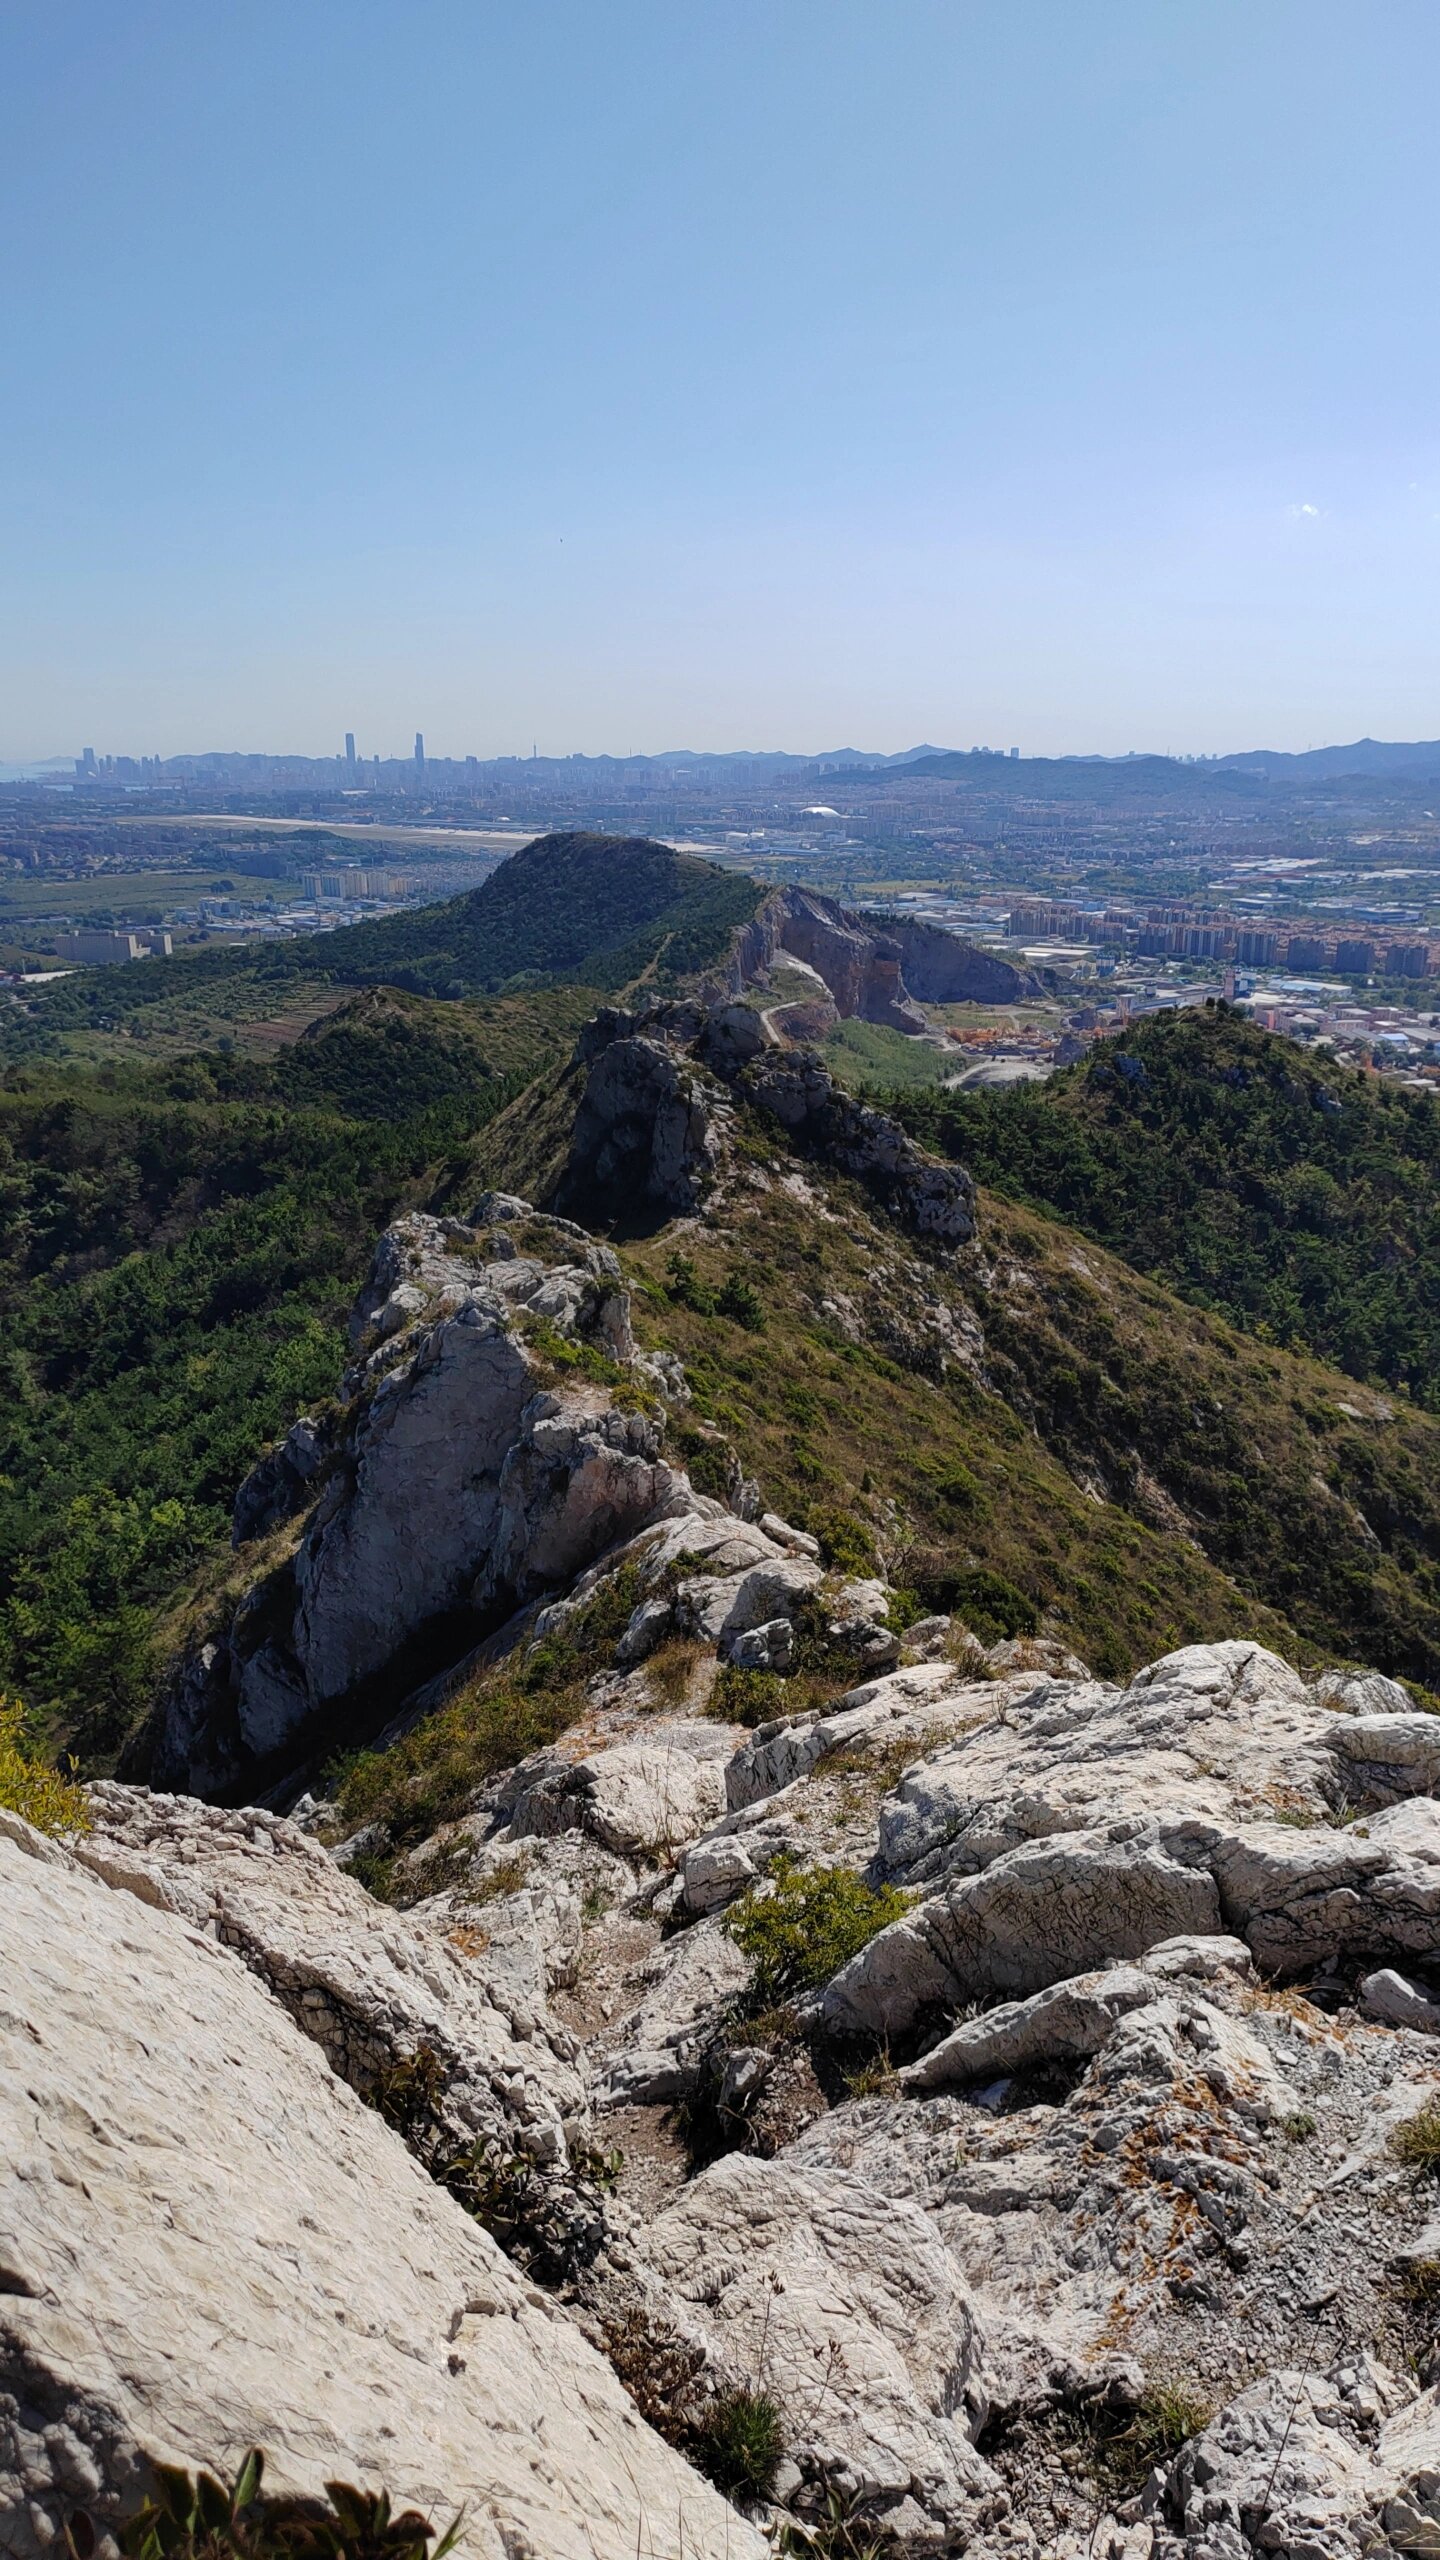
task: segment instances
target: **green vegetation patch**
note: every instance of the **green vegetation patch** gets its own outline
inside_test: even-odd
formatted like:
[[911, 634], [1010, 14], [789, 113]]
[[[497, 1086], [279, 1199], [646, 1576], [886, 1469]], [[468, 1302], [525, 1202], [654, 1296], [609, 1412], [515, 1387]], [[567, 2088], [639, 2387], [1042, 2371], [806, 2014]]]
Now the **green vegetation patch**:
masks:
[[1409, 1091], [1359, 1075], [1256, 1026], [1218, 1002], [1151, 1018], [1096, 1046], [1086, 1061], [1045, 1083], [919, 1098], [896, 1087], [895, 1106], [911, 1129], [1009, 1197], [1046, 1208], [1195, 1302], [1278, 1344], [1311, 1351], [1354, 1377], [1397, 1384], [1440, 1413], [1440, 1093]]
[[894, 1887], [873, 1887], [855, 1872], [841, 1867], [802, 1869], [788, 1857], [776, 1863], [765, 1886], [753, 1888], [727, 1914], [725, 1928], [754, 1968], [750, 1996], [752, 2005], [763, 2012], [827, 1981], [878, 1932], [901, 1917], [907, 1907], [906, 1897]]

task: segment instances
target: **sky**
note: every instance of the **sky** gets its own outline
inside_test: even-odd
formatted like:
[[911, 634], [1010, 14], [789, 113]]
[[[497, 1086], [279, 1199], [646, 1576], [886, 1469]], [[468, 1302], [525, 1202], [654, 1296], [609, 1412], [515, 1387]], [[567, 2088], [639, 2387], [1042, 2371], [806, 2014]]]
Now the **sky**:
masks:
[[1434, 141], [1440, 26], [1434, 0], [593, 0], [226, 0], [0, 0], [0, 761], [78, 752], [293, 751], [406, 753], [419, 727], [432, 754], [990, 744], [1034, 753], [1221, 750], [1440, 734], [1440, 165]]

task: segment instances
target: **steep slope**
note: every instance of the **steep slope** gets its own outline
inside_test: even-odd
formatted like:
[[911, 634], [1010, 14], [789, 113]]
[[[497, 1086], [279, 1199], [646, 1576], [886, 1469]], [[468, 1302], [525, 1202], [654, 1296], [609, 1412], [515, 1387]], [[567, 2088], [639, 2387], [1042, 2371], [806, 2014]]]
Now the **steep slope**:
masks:
[[1440, 1094], [1411, 1092], [1365, 1078], [1252, 1025], [1231, 1008], [1210, 1005], [1139, 1023], [1048, 1083], [992, 1092], [897, 1097], [895, 1106], [909, 1127], [1015, 1198], [1048, 1208], [1178, 1291], [1268, 1338], [1312, 1351], [1358, 1378], [1386, 1381], [1440, 1411], [1440, 1296], [1433, 1279], [1440, 1248]]
[[[90, 1790], [90, 1828], [27, 1895], [0, 1862], [0, 1952], [37, 2017], [19, 2144], [0, 2153], [16, 2253], [0, 2345], [0, 2449], [52, 2521], [56, 2496], [134, 2497], [144, 2454], [274, 2437], [290, 2478], [350, 2438], [357, 2467], [440, 2495], [452, 2470], [514, 2549], [525, 2496], [549, 2502], [540, 2547], [564, 2551], [575, 2501], [599, 2508], [595, 2547], [693, 2548], [684, 2483], [640, 2436], [627, 2499], [612, 2488], [613, 2394], [586, 2385], [569, 2313], [603, 2346], [643, 2415], [773, 2532], [817, 2536], [820, 2553], [1134, 2553], [1136, 2560], [1427, 2549], [1440, 2474], [1440, 2397], [1406, 2369], [1433, 2358], [1428, 2189], [1440, 1980], [1440, 1722], [1378, 1672], [1299, 1671], [1251, 1638], [1172, 1650], [1122, 1684], [1098, 1678], [1051, 1636], [980, 1638], [995, 1582], [979, 1574], [928, 1617], [858, 1549], [872, 1514], [831, 1504], [807, 1531], [762, 1505], [670, 1358], [636, 1355], [612, 1257], [517, 1199], [489, 1199], [473, 1221], [409, 1219], [385, 1240], [359, 1310], [358, 1361], [318, 1472], [266, 1462], [255, 1485], [301, 1526], [291, 1658], [310, 1669], [396, 1600], [422, 1606], [440, 1534], [477, 1590], [508, 1585], [521, 1610], [429, 1693], [402, 1697], [404, 1629], [392, 1627], [391, 1733], [331, 1766], [332, 1798], [285, 1820], [107, 1784]], [[935, 1195], [875, 1114], [803, 1112], [799, 1161], [749, 1147], [755, 1091], [724, 1050], [738, 1022], [655, 1008], [693, 1102], [733, 1112], [703, 1214], [731, 1247], [736, 1196], [783, 1197], [866, 1242], [884, 1306], [957, 1363], [979, 1346], [954, 1301], [895, 1288]], [[555, 2354], [533, 2384], [528, 2321], [515, 2331], [530, 2448], [554, 2446], [577, 2393], [593, 2435], [585, 2466], [483, 2464], [466, 2414], [491, 2407], [490, 2312], [452, 2310], [463, 2206], [552, 2298]], [[688, 1257], [666, 1269], [671, 1302], [745, 1332], [788, 1382], [795, 1348], [756, 1304], [755, 1255], [711, 1292]], [[241, 1716], [258, 1703], [242, 1674], [281, 1634], [267, 1575], [192, 1658], [207, 1685], [228, 1645]], [[87, 2324], [60, 2318], [36, 2148], [72, 2161], [60, 2228], [87, 2266]], [[196, 2352], [175, 2376], [149, 2242], [155, 2193]], [[385, 2318], [376, 2315], [375, 2199], [425, 2240], [424, 2273], [400, 2244]], [[317, 2357], [312, 2299], [333, 2303], [347, 2219], [355, 2325]], [[465, 1523], [448, 1479], [485, 1440], [494, 1501]], [[445, 2195], [404, 2215], [397, 2135]], [[281, 2166], [251, 2194], [257, 2085]], [[77, 1889], [76, 1867], [148, 1907], [129, 1924]], [[288, 2022], [388, 2121], [369, 2131]], [[200, 1739], [195, 1687], [172, 1692], [168, 1740]], [[94, 2008], [72, 1986], [98, 1970], [112, 1987], [99, 2061]], [[70, 2101], [76, 2085], [105, 2093], [108, 2151]], [[156, 2101], [177, 2094], [179, 2126], [155, 2181]], [[712, 1469], [713, 1494], [654, 1449], [662, 1434]], [[117, 2137], [136, 2160], [107, 2214]], [[140, 2112], [115, 2064], [142, 2050]], [[597, 1062], [643, 1035], [610, 1022]], [[389, 2436], [365, 2424], [382, 2373]], [[936, 1239], [930, 1273], [975, 1250]], [[384, 1474], [421, 1431], [424, 1462]]]
[[112, 1750], [150, 1692], [154, 1614], [228, 1525], [231, 1502], [258, 1446], [332, 1391], [342, 1363], [344, 1323], [379, 1230], [405, 1204], [428, 1197], [480, 1127], [549, 1055], [563, 1054], [592, 998], [555, 991], [462, 1008], [380, 990], [351, 1000], [268, 1068], [208, 1055], [163, 1070], [12, 1067], [0, 1089], [0, 1277], [5, 1317], [0, 1406], [0, 1679], [55, 1715], [92, 1760]]
[[[1032, 1614], [1113, 1671], [1157, 1644], [1281, 1622], [1317, 1643], [1354, 1651], [1432, 1686], [1440, 1681], [1440, 1427], [1429, 1414], [1358, 1389], [1325, 1365], [1243, 1336], [1221, 1318], [1187, 1306], [1072, 1231], [982, 1192], [975, 1244], [946, 1255], [904, 1238], [867, 1192], [794, 1140], [740, 1083], [721, 1106], [742, 1105], [727, 1182], [678, 1233], [652, 1205], [648, 1234], [623, 1244], [622, 1260], [649, 1283], [636, 1312], [643, 1335], [681, 1350], [702, 1412], [733, 1436], [744, 1466], [793, 1517], [838, 1506], [862, 1513], [889, 1553], [941, 1551], [934, 1567], [1000, 1575], [1017, 1628]], [[498, 1117], [476, 1145], [487, 1179], [563, 1189], [567, 1140], [588, 1071], [583, 1064]], [[720, 1310], [724, 1284], [742, 1279], [758, 1296], [763, 1338]], [[623, 1205], [630, 1220], [642, 1185], [631, 1182]]]

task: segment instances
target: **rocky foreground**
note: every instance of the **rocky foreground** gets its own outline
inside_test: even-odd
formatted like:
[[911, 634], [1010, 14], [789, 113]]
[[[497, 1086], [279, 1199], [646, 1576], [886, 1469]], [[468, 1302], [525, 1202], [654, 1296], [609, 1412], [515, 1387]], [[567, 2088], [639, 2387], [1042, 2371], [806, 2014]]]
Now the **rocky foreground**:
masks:
[[[341, 1404], [295, 1432], [243, 1490], [236, 1532], [264, 1570], [174, 1682], [148, 1746], [167, 1787], [95, 1786], [91, 1832], [57, 1844], [0, 1815], [0, 2550], [38, 2560], [82, 2509], [102, 2536], [160, 2460], [223, 2466], [260, 2443], [277, 2488], [353, 2476], [465, 2523], [465, 2549], [506, 2558], [753, 2551], [1122, 2554], [1129, 2560], [1440, 2550], [1440, 2221], [1428, 2172], [1440, 2153], [1440, 1725], [1391, 1680], [1342, 1668], [1307, 1678], [1254, 1643], [1188, 1647], [1111, 1686], [1050, 1643], [983, 1646], [947, 1618], [917, 1621], [883, 1579], [839, 1574], [748, 1485], [705, 1496], [663, 1452], [682, 1378], [635, 1353], [616, 1259], [579, 1228], [492, 1193], [469, 1221], [405, 1220], [381, 1246]], [[646, 1075], [673, 1090], [608, 1130], [688, 1181], [729, 1078], [620, 1018], [596, 1044], [612, 1101]], [[538, 1696], [558, 1663], [554, 1730], [419, 1821], [426, 1730]], [[360, 1715], [401, 1753], [363, 1822], [323, 1790], [327, 1753]], [[763, 2461], [718, 2460], [738, 2409], [773, 2430]], [[436, 1676], [424, 1651], [438, 1624], [471, 1638]], [[887, 1165], [898, 1182], [933, 1216], [923, 1168]]]

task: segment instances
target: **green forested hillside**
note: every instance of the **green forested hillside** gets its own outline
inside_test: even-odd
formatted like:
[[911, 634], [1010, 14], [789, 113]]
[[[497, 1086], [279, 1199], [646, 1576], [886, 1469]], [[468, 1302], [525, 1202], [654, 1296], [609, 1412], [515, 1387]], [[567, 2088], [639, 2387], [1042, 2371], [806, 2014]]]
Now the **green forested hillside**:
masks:
[[1436, 1412], [1440, 1400], [1440, 1094], [1403, 1092], [1258, 1029], [1229, 1007], [1211, 1005], [1141, 1022], [1047, 1084], [984, 1092], [896, 1095], [894, 1105], [919, 1137], [964, 1161], [976, 1176], [1012, 1198], [1046, 1208], [1201, 1305], [1223, 1313], [1265, 1339], [1310, 1350], [1356, 1377], [1398, 1385]]
[[164, 1070], [12, 1066], [0, 1087], [0, 1678], [60, 1713], [89, 1752], [105, 1752], [146, 1699], [153, 1611], [198, 1556], [226, 1533], [234, 1490], [263, 1445], [335, 1387], [344, 1356], [344, 1318], [379, 1231], [398, 1208], [428, 1196], [468, 1163], [467, 1141], [572, 1034], [531, 999], [475, 1010], [380, 994], [356, 999], [268, 1069], [205, 1055]]
[[167, 959], [75, 972], [0, 1025], [0, 1050], [13, 1056], [56, 1050], [66, 1035], [127, 1026], [143, 1030], [147, 1015], [198, 1003], [223, 1022], [228, 998], [260, 989], [278, 1005], [295, 984], [396, 987], [450, 1000], [489, 996], [516, 985], [539, 988], [562, 982], [613, 992], [644, 973], [665, 985], [719, 961], [734, 929], [752, 914], [765, 892], [756, 881], [650, 841], [571, 832], [544, 837], [503, 863], [480, 887], [448, 902], [282, 943], [203, 948]]
[[[715, 1428], [796, 1519], [861, 1518], [933, 1595], [952, 1588], [981, 1620], [1057, 1630], [1110, 1672], [1199, 1634], [1258, 1632], [1288, 1650], [1306, 1642], [1440, 1683], [1440, 1424], [1414, 1405], [1391, 1409], [1318, 1363], [1245, 1338], [1079, 1243], [1103, 1209], [1135, 1264], [1164, 1240], [1196, 1296], [1186, 1220], [1212, 1239], [1215, 1299], [1228, 1275], [1217, 1237], [1237, 1200], [1272, 1201], [1295, 1171], [1315, 1181], [1298, 1095], [1322, 1127], [1337, 1263], [1365, 1307], [1357, 1198], [1388, 1200], [1392, 1232], [1418, 1257], [1428, 1199], [1419, 1184], [1425, 1116], [1376, 1099], [1323, 1071], [1222, 1016], [1136, 1035], [1142, 1077], [1069, 1078], [1057, 1099], [984, 1104], [911, 1094], [903, 1105], [1011, 1191], [1056, 1194], [1045, 1220], [993, 1197], [983, 1204], [980, 1250], [949, 1267], [897, 1250], [863, 1197], [840, 1186], [838, 1222], [761, 1177], [683, 1241], [705, 1287], [673, 1282], [673, 1235], [632, 1250], [642, 1330], [686, 1358], [696, 1401], [675, 1423], [679, 1455], [713, 1467]], [[0, 1677], [93, 1764], [106, 1761], [149, 1701], [159, 1630], [214, 1577], [237, 1484], [266, 1442], [333, 1392], [344, 1357], [343, 1321], [380, 1229], [404, 1205], [465, 1203], [487, 1178], [539, 1191], [565, 1151], [576, 1079], [557, 1071], [597, 990], [563, 983], [480, 1002], [440, 1002], [380, 987], [352, 997], [271, 1062], [198, 1052], [161, 1068], [39, 1059], [9, 1065], [0, 1088]], [[984, 1376], [938, 1371], [930, 1338], [936, 1290], [984, 1329]], [[1423, 1360], [1425, 1295], [1418, 1270], [1401, 1306]], [[757, 1123], [742, 1139], [754, 1170], [770, 1160], [776, 1132]], [[842, 1302], [864, 1312], [864, 1341], [823, 1311]], [[1334, 1322], [1339, 1286], [1317, 1291], [1308, 1320]], [[1057, 1223], [1063, 1179], [1073, 1183], [1074, 1226]]]

